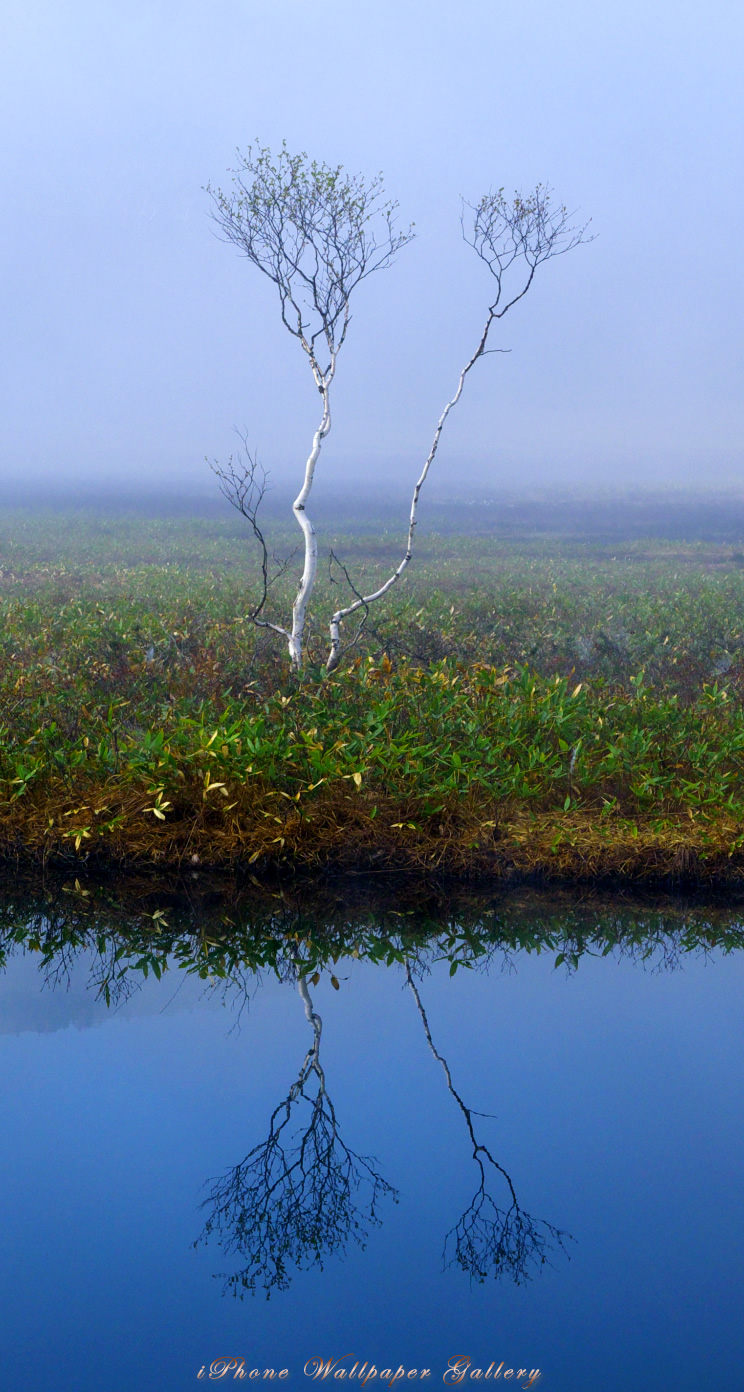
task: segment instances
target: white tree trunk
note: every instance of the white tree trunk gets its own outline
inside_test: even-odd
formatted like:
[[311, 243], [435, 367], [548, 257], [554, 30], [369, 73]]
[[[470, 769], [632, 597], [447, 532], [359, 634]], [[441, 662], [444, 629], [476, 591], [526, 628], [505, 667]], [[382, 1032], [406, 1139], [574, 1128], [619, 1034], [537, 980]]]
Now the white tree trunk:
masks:
[[312, 448], [306, 463], [303, 485], [293, 504], [293, 511], [304, 536], [305, 550], [303, 574], [292, 610], [292, 628], [288, 644], [292, 665], [297, 671], [301, 667], [303, 655], [303, 644], [306, 615], [316, 578], [318, 553], [317, 538], [314, 526], [306, 511], [306, 504], [312, 487], [315, 469], [323, 440], [329, 432], [331, 424], [328, 383], [324, 381], [320, 387], [323, 397], [323, 414], [321, 422], [314, 435]]

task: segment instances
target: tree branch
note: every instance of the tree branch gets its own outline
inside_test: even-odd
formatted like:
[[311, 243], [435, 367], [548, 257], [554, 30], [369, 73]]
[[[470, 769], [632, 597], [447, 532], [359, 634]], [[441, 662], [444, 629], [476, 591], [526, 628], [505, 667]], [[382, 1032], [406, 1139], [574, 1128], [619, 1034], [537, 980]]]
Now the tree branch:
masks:
[[[473, 1280], [482, 1284], [491, 1273], [496, 1279], [508, 1274], [518, 1285], [530, 1278], [533, 1268], [546, 1264], [549, 1252], [557, 1250], [565, 1251], [565, 1240], [571, 1236], [543, 1220], [535, 1219], [520, 1207], [511, 1177], [476, 1135], [473, 1118], [482, 1114], [468, 1108], [454, 1085], [448, 1062], [438, 1051], [433, 1040], [427, 1016], [412, 974], [410, 961], [406, 960], [406, 979], [415, 1001], [430, 1050], [444, 1072], [448, 1089], [464, 1118], [479, 1176], [479, 1182], [471, 1203], [445, 1237], [443, 1259], [445, 1267], [457, 1264]], [[505, 1208], [499, 1207], [487, 1189], [488, 1166], [505, 1181], [511, 1200]]]
[[[345, 1252], [350, 1240], [363, 1246], [370, 1226], [379, 1226], [378, 1204], [387, 1196], [397, 1199], [396, 1190], [378, 1173], [374, 1159], [356, 1154], [343, 1142], [320, 1060], [322, 1021], [313, 1008], [305, 975], [297, 973], [297, 986], [314, 1039], [287, 1096], [272, 1112], [267, 1139], [253, 1147], [241, 1162], [215, 1181], [203, 1205], [208, 1214], [197, 1245], [215, 1234], [224, 1252], [235, 1253], [245, 1262], [241, 1269], [226, 1277], [225, 1289], [240, 1296], [261, 1284], [269, 1297], [273, 1289], [286, 1290], [292, 1281], [292, 1270], [323, 1265], [325, 1255]], [[289, 1123], [303, 1115], [304, 1121], [298, 1139], [288, 1131]], [[361, 1191], [365, 1194], [364, 1203], [357, 1201]]]
[[[301, 667], [306, 614], [315, 582], [317, 567], [317, 539], [306, 509], [320, 448], [331, 426], [329, 392], [335, 373], [338, 353], [346, 338], [350, 319], [350, 297], [361, 282], [375, 271], [386, 267], [413, 236], [413, 229], [396, 229], [397, 204], [385, 200], [381, 175], [366, 182], [360, 175], [347, 175], [341, 167], [310, 161], [304, 152], [292, 156], [284, 143], [276, 157], [258, 144], [238, 153], [230, 192], [208, 186], [213, 209], [212, 216], [223, 239], [235, 245], [278, 289], [282, 322], [306, 353], [316, 386], [323, 396], [323, 416], [305, 466], [303, 485], [293, 505], [294, 516], [304, 535], [305, 551], [303, 571], [293, 607], [291, 631], [269, 624], [286, 637], [293, 666]], [[255, 524], [255, 509], [247, 519]]]
[[248, 614], [249, 621], [257, 626], [270, 629], [289, 639], [289, 632], [280, 625], [260, 617], [268, 596], [269, 589], [290, 562], [285, 563], [271, 579], [269, 575], [269, 556], [264, 534], [258, 522], [258, 512], [267, 488], [268, 476], [256, 455], [252, 455], [247, 444], [246, 435], [241, 435], [245, 456], [239, 453], [237, 463], [231, 455], [226, 466], [222, 466], [216, 461], [208, 461], [212, 470], [218, 478], [220, 490], [225, 498], [250, 524], [254, 537], [260, 546], [262, 586], [259, 601]]
[[[325, 670], [333, 672], [341, 659], [340, 631], [342, 622], [363, 606], [368, 607], [383, 598], [402, 576], [412, 559], [419, 498], [437, 452], [443, 429], [450, 413], [460, 400], [467, 376], [480, 358], [497, 351], [509, 351], [487, 347], [491, 328], [530, 290], [538, 264], [593, 239], [586, 236], [586, 227], [572, 226], [565, 206], [553, 207], [551, 190], [538, 184], [534, 192], [525, 197], [517, 193], [511, 204], [504, 198], [502, 189], [496, 194], [488, 193], [474, 206], [463, 201], [461, 220], [464, 239], [485, 263], [496, 282], [498, 292], [489, 307], [483, 331], [475, 351], [460, 373], [456, 391], [439, 418], [430, 450], [413, 491], [405, 553], [399, 564], [381, 587], [333, 613], [329, 625], [330, 643]], [[506, 275], [521, 261], [524, 279], [507, 293], [506, 303], [501, 304]], [[473, 216], [468, 222], [466, 210]]]

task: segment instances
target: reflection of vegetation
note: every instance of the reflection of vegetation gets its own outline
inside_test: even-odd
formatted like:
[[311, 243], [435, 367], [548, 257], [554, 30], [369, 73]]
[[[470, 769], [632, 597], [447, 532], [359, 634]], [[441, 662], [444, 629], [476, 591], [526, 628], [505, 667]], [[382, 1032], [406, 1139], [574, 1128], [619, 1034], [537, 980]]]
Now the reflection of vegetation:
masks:
[[[236, 882], [221, 889], [206, 877], [166, 891], [144, 882], [120, 886], [47, 883], [40, 891], [17, 889], [0, 901], [0, 969], [14, 953], [34, 953], [45, 978], [63, 984], [78, 963], [89, 970], [94, 989], [109, 1003], [122, 999], [147, 976], [183, 972], [234, 991], [240, 1002], [263, 969], [297, 983], [314, 1036], [296, 1080], [271, 1115], [267, 1137], [211, 1187], [202, 1239], [213, 1237], [243, 1264], [226, 1282], [232, 1292], [286, 1290], [294, 1270], [322, 1264], [327, 1255], [344, 1252], [350, 1242], [363, 1244], [383, 1198], [396, 1195], [370, 1158], [357, 1155], [343, 1141], [320, 1057], [322, 1023], [312, 1006], [308, 986], [326, 969], [335, 975], [345, 958], [404, 967], [430, 1047], [465, 1122], [479, 1181], [470, 1204], [446, 1237], [444, 1258], [481, 1283], [490, 1275], [522, 1281], [564, 1245], [566, 1234], [522, 1209], [512, 1179], [479, 1136], [474, 1112], [456, 1090], [446, 1058], [436, 1049], [414, 976], [431, 963], [447, 961], [451, 971], [511, 965], [519, 953], [548, 953], [566, 970], [576, 970], [584, 956], [620, 955], [672, 969], [689, 953], [730, 952], [744, 947], [744, 932], [729, 906], [680, 907], [670, 901], [652, 906], [586, 899], [579, 904], [551, 893], [549, 904], [536, 893], [456, 900], [449, 891], [426, 898], [418, 885], [401, 880], [371, 896], [347, 885], [319, 886], [314, 899], [306, 883], [287, 895]], [[494, 1181], [505, 1187], [501, 1203], [490, 1192]]]
[[[242, 1269], [227, 1278], [226, 1285], [235, 1295], [254, 1290], [259, 1283], [268, 1291], [288, 1289], [291, 1269], [323, 1264], [324, 1256], [345, 1251], [349, 1240], [363, 1246], [370, 1226], [379, 1224], [378, 1205], [385, 1196], [395, 1196], [395, 1190], [377, 1172], [373, 1158], [359, 1156], [347, 1147], [339, 1132], [336, 1112], [327, 1091], [325, 1073], [320, 1060], [322, 1020], [313, 1009], [305, 976], [298, 976], [298, 986], [313, 1033], [313, 1043], [288, 1094], [272, 1113], [267, 1140], [255, 1146], [241, 1163], [215, 1182], [204, 1205], [208, 1212], [200, 1242], [215, 1234], [224, 1250], [246, 1261]], [[289, 1132], [294, 1110], [304, 1102], [308, 1106], [298, 1133]]]
[[550, 898], [527, 892], [456, 897], [449, 888], [423, 891], [415, 881], [380, 881], [370, 890], [354, 882], [315, 885], [299, 882], [295, 891], [280, 893], [245, 882], [211, 882], [207, 876], [167, 887], [142, 880], [111, 884], [47, 881], [41, 888], [12, 888], [0, 900], [0, 968], [13, 951], [33, 952], [46, 975], [66, 977], [81, 958], [98, 993], [108, 1001], [117, 1000], [150, 973], [183, 972], [236, 989], [242, 998], [255, 974], [267, 969], [282, 979], [295, 979], [297, 968], [309, 976], [346, 959], [359, 958], [381, 964], [446, 960], [452, 971], [510, 964], [518, 954], [553, 954], [556, 965], [575, 970], [584, 956], [620, 955], [672, 968], [690, 954], [740, 950], [744, 945], [743, 915], [730, 900], [696, 907], [669, 900], [645, 904], [586, 895], [579, 901], [551, 892]]
[[[564, 1240], [569, 1235], [543, 1220], [535, 1219], [520, 1206], [511, 1177], [495, 1159], [490, 1150], [476, 1135], [473, 1118], [479, 1114], [467, 1107], [454, 1085], [447, 1060], [439, 1053], [433, 1041], [427, 1016], [408, 962], [406, 963], [406, 980], [415, 1000], [431, 1052], [443, 1069], [449, 1090], [464, 1118], [479, 1176], [478, 1186], [470, 1204], [445, 1238], [444, 1255], [445, 1265], [457, 1265], [472, 1279], [482, 1284], [490, 1274], [497, 1278], [508, 1275], [519, 1285], [529, 1278], [534, 1268], [544, 1265], [551, 1251], [565, 1250]], [[501, 1208], [488, 1190], [489, 1176], [500, 1175], [509, 1196], [509, 1203]]]

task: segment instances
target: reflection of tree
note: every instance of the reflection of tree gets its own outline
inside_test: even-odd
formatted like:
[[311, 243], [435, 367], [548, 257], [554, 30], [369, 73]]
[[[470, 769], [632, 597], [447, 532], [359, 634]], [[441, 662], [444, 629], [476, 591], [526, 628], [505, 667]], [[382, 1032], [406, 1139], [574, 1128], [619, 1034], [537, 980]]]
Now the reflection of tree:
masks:
[[[406, 977], [417, 1006], [431, 1052], [443, 1069], [449, 1091], [463, 1114], [479, 1174], [479, 1183], [471, 1203], [444, 1239], [444, 1266], [458, 1265], [473, 1280], [482, 1284], [491, 1273], [496, 1278], [509, 1275], [518, 1285], [530, 1278], [534, 1269], [546, 1264], [550, 1251], [564, 1250], [567, 1234], [543, 1220], [536, 1220], [519, 1205], [511, 1177], [476, 1136], [473, 1118], [481, 1114], [467, 1107], [454, 1086], [448, 1063], [435, 1047], [424, 1007], [407, 960]], [[488, 1181], [495, 1173], [502, 1177], [510, 1202], [500, 1208], [488, 1190]]]
[[[273, 1289], [284, 1290], [290, 1286], [292, 1268], [301, 1269], [316, 1264], [322, 1268], [324, 1256], [345, 1250], [350, 1240], [364, 1247], [369, 1227], [379, 1225], [378, 1204], [387, 1195], [397, 1198], [396, 1192], [376, 1170], [373, 1158], [356, 1155], [340, 1137], [335, 1109], [327, 1092], [325, 1075], [320, 1059], [322, 1020], [314, 1011], [304, 974], [298, 975], [298, 987], [313, 1034], [313, 1043], [287, 1096], [272, 1113], [267, 1139], [253, 1148], [240, 1164], [215, 1181], [203, 1206], [209, 1212], [199, 1242], [215, 1233], [225, 1253], [236, 1253], [246, 1264], [226, 1279], [226, 1288], [237, 1296], [263, 1285], [268, 1297]], [[302, 1115], [300, 1130], [288, 1128]]]

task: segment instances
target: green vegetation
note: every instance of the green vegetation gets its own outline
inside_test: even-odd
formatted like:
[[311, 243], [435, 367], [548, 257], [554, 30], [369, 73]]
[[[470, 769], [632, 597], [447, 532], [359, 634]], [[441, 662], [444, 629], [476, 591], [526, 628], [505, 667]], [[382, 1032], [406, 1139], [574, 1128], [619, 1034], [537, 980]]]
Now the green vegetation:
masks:
[[[538, 873], [566, 879], [618, 876], [736, 879], [744, 872], [744, 570], [731, 545], [633, 542], [608, 547], [558, 538], [423, 537], [417, 570], [371, 623], [351, 664], [326, 680], [312, 661], [325, 651], [325, 633], [309, 633], [309, 665], [301, 681], [290, 674], [282, 649], [241, 619], [254, 573], [246, 537], [234, 523], [58, 516], [40, 520], [9, 513], [0, 522], [0, 842], [6, 855], [134, 865], [221, 864], [393, 867], [462, 874]], [[364, 583], [387, 570], [396, 540], [388, 535], [380, 547], [358, 534], [332, 542], [353, 576]], [[316, 612], [332, 608], [339, 589], [328, 580]]]

